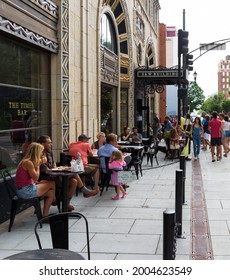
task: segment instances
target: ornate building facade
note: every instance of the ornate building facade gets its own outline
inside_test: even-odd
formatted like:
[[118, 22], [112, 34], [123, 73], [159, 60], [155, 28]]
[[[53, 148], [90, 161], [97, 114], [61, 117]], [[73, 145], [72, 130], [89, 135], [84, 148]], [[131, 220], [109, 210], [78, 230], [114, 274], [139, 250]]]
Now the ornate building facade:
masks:
[[[148, 68], [153, 68], [159, 65], [158, 18], [160, 6], [159, 1], [141, 0], [48, 0], [2, 0], [0, 4], [0, 56], [2, 62], [0, 68], [0, 80], [1, 112], [0, 117], [1, 121], [0, 134], [1, 146], [8, 151], [11, 159], [10, 164], [16, 163], [21, 150], [21, 146], [24, 142], [35, 141], [39, 135], [45, 134], [51, 135], [56, 158], [61, 150], [67, 150], [70, 142], [75, 141], [80, 134], [84, 133], [92, 137], [92, 142], [99, 131], [112, 132], [120, 134], [125, 126], [138, 126], [139, 130], [145, 135], [147, 126], [154, 112], [159, 113], [160, 95], [150, 88], [135, 88], [135, 69], [143, 67]], [[2, 166], [8, 166], [9, 164], [0, 159]]]

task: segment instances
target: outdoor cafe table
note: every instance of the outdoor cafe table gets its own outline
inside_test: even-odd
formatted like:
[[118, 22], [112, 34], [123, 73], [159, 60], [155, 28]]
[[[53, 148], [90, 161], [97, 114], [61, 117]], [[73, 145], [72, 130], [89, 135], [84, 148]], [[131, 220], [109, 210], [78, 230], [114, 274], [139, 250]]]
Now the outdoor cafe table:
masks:
[[84, 260], [84, 259], [79, 253], [72, 251], [64, 249], [57, 249], [52, 248], [48, 249], [39, 249], [26, 251], [15, 254], [4, 258], [4, 260]]
[[70, 171], [70, 168], [65, 167], [63, 168], [59, 167], [57, 168], [51, 169], [47, 171], [47, 174], [54, 177], [59, 176], [63, 177], [62, 178], [62, 198], [61, 196], [62, 202], [62, 212], [67, 212], [68, 210], [68, 181], [69, 177], [73, 176], [77, 174], [81, 174], [83, 173], [82, 171], [74, 172]]

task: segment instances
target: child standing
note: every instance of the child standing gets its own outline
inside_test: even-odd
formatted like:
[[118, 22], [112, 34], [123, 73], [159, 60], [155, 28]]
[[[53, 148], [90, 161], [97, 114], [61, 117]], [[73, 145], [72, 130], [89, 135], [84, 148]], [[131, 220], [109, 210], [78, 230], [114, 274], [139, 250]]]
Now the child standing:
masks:
[[127, 165], [123, 158], [121, 151], [117, 150], [116, 150], [112, 152], [112, 155], [109, 161], [109, 165], [108, 163], [109, 169], [110, 169], [114, 170], [112, 171], [111, 180], [112, 184], [116, 187], [116, 196], [112, 197], [113, 200], [119, 200], [120, 198], [120, 190], [122, 193], [122, 198], [124, 198], [126, 194], [126, 192], [123, 187], [124, 183], [122, 182], [118, 182], [118, 172], [124, 169], [122, 168]]

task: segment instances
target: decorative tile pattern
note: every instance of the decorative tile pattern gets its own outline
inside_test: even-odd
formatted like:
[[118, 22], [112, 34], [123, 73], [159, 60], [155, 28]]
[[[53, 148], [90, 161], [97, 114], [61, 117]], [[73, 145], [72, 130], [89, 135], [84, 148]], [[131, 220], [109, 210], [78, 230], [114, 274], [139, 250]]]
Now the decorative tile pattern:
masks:
[[58, 45], [57, 43], [50, 40], [23, 27], [1, 16], [0, 17], [0, 30], [4, 30], [3, 31], [14, 35], [15, 36], [34, 44], [45, 49], [49, 50], [49, 51], [57, 53], [58, 51]]
[[62, 77], [61, 76], [62, 82], [62, 128], [63, 146], [63, 150], [67, 150], [69, 146], [69, 52], [68, 48], [69, 44], [69, 9], [68, 2], [67, 0], [63, 0], [61, 4], [61, 32], [62, 36], [61, 41], [61, 53], [62, 69], [61, 73]]

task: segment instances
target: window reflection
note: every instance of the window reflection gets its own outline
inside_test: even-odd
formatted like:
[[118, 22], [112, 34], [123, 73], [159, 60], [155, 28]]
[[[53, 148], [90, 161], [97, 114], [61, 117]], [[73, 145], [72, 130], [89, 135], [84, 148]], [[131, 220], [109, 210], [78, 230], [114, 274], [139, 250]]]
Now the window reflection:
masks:
[[0, 155], [0, 169], [7, 168], [13, 171], [22, 157], [24, 149], [32, 141], [36, 141], [41, 134], [46, 134], [50, 135], [50, 99], [50, 54], [19, 43], [3, 36], [0, 36], [0, 66]]
[[109, 15], [105, 14], [103, 14], [101, 18], [101, 44], [106, 47], [112, 51], [117, 54], [116, 32], [115, 31], [114, 26], [111, 19]]

